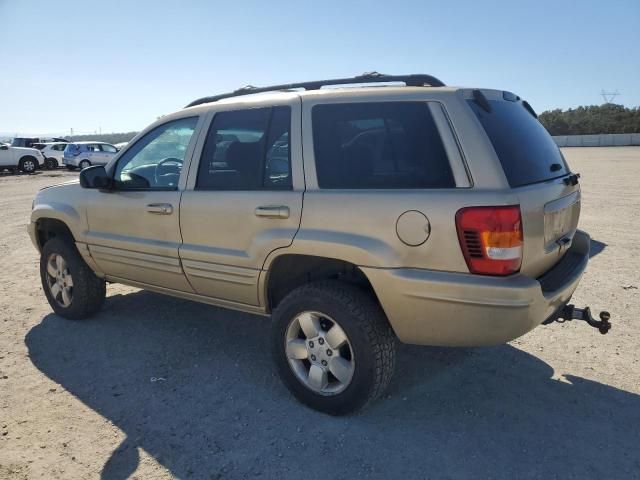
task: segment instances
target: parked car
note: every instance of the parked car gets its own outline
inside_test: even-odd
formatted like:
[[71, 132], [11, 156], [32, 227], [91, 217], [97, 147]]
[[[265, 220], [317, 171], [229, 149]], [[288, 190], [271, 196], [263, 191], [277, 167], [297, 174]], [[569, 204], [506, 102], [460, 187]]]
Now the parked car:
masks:
[[118, 152], [119, 151], [123, 149], [128, 143], [129, 142], [120, 142], [113, 145], [117, 148]]
[[0, 144], [0, 170], [7, 169], [14, 171], [18, 170], [27, 173], [32, 173], [44, 165], [44, 157], [40, 151], [34, 148], [15, 147], [7, 144]]
[[[192, 300], [272, 317], [271, 338], [252, 348], [270, 348], [278, 371], [288, 389], [304, 404], [333, 415], [353, 412], [380, 395], [389, 383], [394, 367], [396, 339], [409, 344], [449, 346], [479, 346], [506, 343], [540, 325], [560, 319], [580, 319], [606, 333], [611, 325], [605, 311], [597, 321], [587, 311], [568, 304], [589, 261], [589, 235], [577, 229], [581, 202], [580, 183], [527, 102], [512, 93], [495, 90], [448, 87], [430, 75], [390, 76], [371, 74], [359, 77], [243, 90], [194, 101], [183, 110], [161, 118], [136, 137], [130, 146], [108, 164], [82, 170], [79, 183], [41, 190], [36, 196], [29, 229], [31, 239], [41, 255], [40, 270], [45, 295], [57, 315], [80, 320], [99, 312], [105, 300], [106, 282], [118, 282]], [[344, 88], [344, 84], [380, 83], [385, 85]]]
[[55, 143], [40, 143], [34, 144], [34, 148], [40, 150], [45, 157], [45, 167], [48, 169], [55, 169], [63, 164], [63, 156], [65, 148], [70, 144], [68, 143], [57, 142]]
[[76, 142], [68, 144], [64, 150], [63, 155], [63, 162], [66, 167], [71, 170], [78, 168], [83, 169], [93, 165], [106, 165], [118, 151], [116, 147], [110, 144], [104, 142], [86, 141], [84, 142]]
[[50, 138], [23, 137], [22, 137], [15, 137], [12, 141], [11, 145], [15, 147], [35, 148], [35, 144], [57, 142], [68, 143], [68, 140], [61, 138], [54, 137]]

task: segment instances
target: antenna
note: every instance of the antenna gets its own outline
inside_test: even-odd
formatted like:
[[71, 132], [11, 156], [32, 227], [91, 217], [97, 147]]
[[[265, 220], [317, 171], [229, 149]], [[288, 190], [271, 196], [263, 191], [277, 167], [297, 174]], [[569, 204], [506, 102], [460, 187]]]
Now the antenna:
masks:
[[603, 88], [600, 93], [600, 94], [603, 98], [605, 104], [609, 104], [614, 102], [613, 101], [615, 97], [620, 95], [619, 91], [617, 89], [613, 92], [606, 92]]

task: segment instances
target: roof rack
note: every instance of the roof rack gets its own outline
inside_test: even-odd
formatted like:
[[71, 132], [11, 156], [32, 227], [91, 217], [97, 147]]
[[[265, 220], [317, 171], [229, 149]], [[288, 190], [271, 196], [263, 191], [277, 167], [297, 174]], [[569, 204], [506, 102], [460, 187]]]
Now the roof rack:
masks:
[[441, 87], [446, 85], [437, 78], [427, 74], [393, 75], [386, 75], [375, 72], [366, 72], [364, 74], [350, 78], [333, 79], [276, 85], [265, 87], [246, 86], [232, 92], [200, 98], [188, 104], [185, 108], [216, 101], [228, 98], [264, 92], [299, 89], [310, 90], [317, 90], [324, 86], [356, 84], [377, 83], [404, 82], [406, 86], [422, 86]]

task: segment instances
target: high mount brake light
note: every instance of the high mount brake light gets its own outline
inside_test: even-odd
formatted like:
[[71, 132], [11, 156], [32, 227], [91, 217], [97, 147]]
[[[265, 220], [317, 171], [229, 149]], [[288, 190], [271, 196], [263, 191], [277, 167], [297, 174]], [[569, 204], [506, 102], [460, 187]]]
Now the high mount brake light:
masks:
[[470, 272], [477, 274], [505, 276], [518, 272], [521, 268], [523, 248], [523, 236], [521, 216], [519, 206], [475, 207], [463, 208], [456, 213], [456, 225], [461, 248]]

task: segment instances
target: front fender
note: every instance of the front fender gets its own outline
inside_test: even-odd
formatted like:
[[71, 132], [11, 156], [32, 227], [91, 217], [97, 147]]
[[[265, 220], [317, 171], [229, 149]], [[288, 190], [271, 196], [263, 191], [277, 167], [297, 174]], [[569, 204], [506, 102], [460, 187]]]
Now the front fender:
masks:
[[58, 220], [67, 226], [76, 242], [84, 242], [87, 229], [86, 217], [76, 210], [73, 206], [63, 202], [50, 200], [35, 204], [30, 217], [30, 223], [28, 227], [29, 235], [34, 245], [38, 250], [40, 249], [37, 236], [37, 226], [39, 221], [46, 219]]

